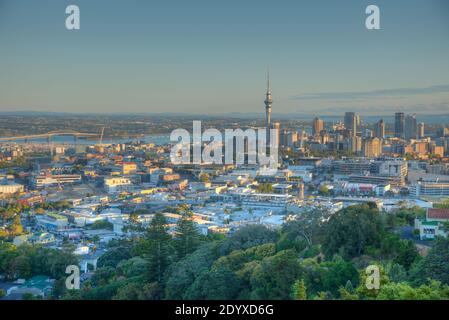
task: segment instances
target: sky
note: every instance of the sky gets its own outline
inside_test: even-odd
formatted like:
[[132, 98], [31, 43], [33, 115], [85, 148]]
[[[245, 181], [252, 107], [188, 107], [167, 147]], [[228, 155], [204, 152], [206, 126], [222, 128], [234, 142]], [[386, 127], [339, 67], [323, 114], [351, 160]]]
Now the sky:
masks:
[[[449, 113], [449, 0], [269, 0], [126, 0], [0, 0], [0, 111], [96, 112], [100, 113], [139, 112], [159, 113], [166, 112], [208, 114], [264, 112], [267, 67], [270, 71], [273, 96], [273, 114], [301, 114], [332, 115], [353, 111], [368, 115], [393, 113], [399, 111], [422, 114]], [[70, 31], [65, 28], [65, 8], [72, 4], [78, 5], [81, 12], [81, 30]], [[381, 30], [367, 30], [365, 26], [366, 8], [370, 3], [380, 7]]]

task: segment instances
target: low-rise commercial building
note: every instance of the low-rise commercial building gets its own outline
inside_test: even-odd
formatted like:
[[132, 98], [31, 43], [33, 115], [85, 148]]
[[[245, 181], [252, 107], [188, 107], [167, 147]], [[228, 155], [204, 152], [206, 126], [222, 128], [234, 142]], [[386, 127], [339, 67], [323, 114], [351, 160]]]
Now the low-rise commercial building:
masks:
[[445, 224], [449, 222], [449, 209], [428, 208], [426, 214], [426, 219], [415, 219], [415, 229], [419, 231], [419, 235], [421, 240], [433, 240], [436, 236], [446, 237], [449, 231], [446, 227]]
[[125, 177], [108, 177], [104, 179], [104, 184], [105, 188], [108, 193], [116, 193], [127, 192], [132, 191], [133, 187], [133, 185], [130, 179]]
[[434, 197], [449, 196], [449, 183], [445, 182], [438, 183], [426, 182], [419, 182], [411, 186], [410, 191], [410, 195], [414, 197], [419, 197], [423, 196]]

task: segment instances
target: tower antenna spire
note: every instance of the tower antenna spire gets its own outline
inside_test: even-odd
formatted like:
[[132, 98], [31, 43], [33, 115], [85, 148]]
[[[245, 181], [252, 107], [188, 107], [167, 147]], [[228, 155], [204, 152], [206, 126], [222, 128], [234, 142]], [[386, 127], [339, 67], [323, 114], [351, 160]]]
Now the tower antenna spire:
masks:
[[270, 71], [268, 66], [267, 69], [267, 91], [268, 93], [271, 92], [270, 81]]
[[270, 79], [269, 68], [267, 68], [267, 87], [266, 98], [264, 102], [265, 103], [266, 119], [266, 129], [267, 137], [266, 142], [267, 140], [267, 147], [270, 143], [270, 131], [272, 126], [271, 125], [271, 119], [272, 105], [273, 101], [272, 96], [270, 85]]

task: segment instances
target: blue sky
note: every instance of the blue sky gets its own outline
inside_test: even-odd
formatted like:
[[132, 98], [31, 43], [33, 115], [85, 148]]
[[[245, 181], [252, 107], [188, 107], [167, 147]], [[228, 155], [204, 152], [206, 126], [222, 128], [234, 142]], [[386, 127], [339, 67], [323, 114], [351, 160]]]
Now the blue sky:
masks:
[[[449, 1], [443, 0], [305, 0], [256, 0], [190, 0], [127, 0], [39, 0], [0, 0], [0, 111], [28, 110], [74, 112], [180, 112], [208, 114], [230, 112], [263, 112], [266, 68], [270, 66], [274, 101], [272, 113], [338, 114], [350, 109], [365, 114], [390, 114], [398, 110], [430, 114], [449, 112]], [[81, 31], [65, 30], [65, 6], [76, 3], [81, 9]], [[365, 27], [365, 8], [370, 4], [379, 5], [381, 12], [381, 31], [368, 31]]]

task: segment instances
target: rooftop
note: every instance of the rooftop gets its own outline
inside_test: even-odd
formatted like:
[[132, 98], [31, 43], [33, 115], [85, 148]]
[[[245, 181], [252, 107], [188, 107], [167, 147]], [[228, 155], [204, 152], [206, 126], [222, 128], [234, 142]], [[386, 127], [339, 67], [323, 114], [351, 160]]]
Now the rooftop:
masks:
[[427, 211], [427, 219], [437, 219], [442, 220], [440, 219], [449, 220], [449, 209], [430, 208]]

